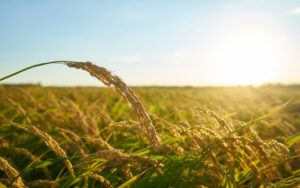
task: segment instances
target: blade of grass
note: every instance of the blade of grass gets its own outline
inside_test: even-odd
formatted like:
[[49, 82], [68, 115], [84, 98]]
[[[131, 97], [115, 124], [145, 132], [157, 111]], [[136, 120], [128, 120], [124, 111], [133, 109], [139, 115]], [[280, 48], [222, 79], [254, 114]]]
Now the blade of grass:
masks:
[[139, 174], [133, 177], [119, 186], [118, 188], [124, 188], [129, 186], [135, 182], [135, 181], [141, 177], [147, 172], [149, 172], [147, 171], [151, 168], [149, 168]]
[[285, 143], [288, 147], [289, 148], [296, 142], [299, 140], [300, 140], [300, 132], [298, 132], [298, 133], [288, 138], [285, 142]]
[[280, 106], [278, 107], [274, 110], [267, 114], [257, 118], [253, 120], [242, 126], [241, 126], [233, 131], [232, 133], [234, 133], [244, 129], [254, 124], [255, 123], [256, 123], [271, 116], [281, 110], [294, 100], [294, 98], [293, 98], [289, 100]]

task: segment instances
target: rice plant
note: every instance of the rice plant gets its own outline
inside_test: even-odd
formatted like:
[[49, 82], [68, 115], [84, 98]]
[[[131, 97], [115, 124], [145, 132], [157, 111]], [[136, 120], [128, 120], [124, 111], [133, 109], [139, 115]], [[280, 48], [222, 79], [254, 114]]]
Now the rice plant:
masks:
[[105, 69], [90, 62], [54, 61], [31, 66], [0, 79], [0, 81], [33, 68], [50, 64], [62, 64], [85, 71], [113, 90], [105, 88], [57, 88], [53, 87], [0, 85], [0, 182], [3, 187], [170, 187], [296, 187], [300, 181], [300, 149], [298, 140], [300, 139], [299, 86], [265, 86], [257, 88], [248, 87], [214, 88], [130, 88], [117, 76]]

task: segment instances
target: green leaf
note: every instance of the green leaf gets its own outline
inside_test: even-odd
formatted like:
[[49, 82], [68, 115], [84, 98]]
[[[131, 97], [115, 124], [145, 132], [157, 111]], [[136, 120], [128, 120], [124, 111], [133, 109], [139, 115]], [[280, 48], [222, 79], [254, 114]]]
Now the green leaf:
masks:
[[69, 186], [71, 186], [81, 181], [81, 178], [77, 178], [75, 179], [71, 182]]
[[53, 162], [49, 161], [45, 161], [38, 163], [34, 164], [30, 167], [24, 170], [25, 171], [29, 171], [33, 169], [45, 167], [53, 164]]
[[118, 188], [124, 188], [129, 186], [133, 183], [139, 178], [145, 174], [149, 169], [146, 170], [139, 174], [133, 177], [119, 186]]
[[289, 148], [290, 147], [296, 142], [300, 139], [300, 132], [292, 136], [285, 141], [285, 143], [288, 147]]
[[[173, 138], [169, 138], [163, 141], [162, 144], [163, 145], [171, 144], [172, 143], [177, 141], [181, 141], [182, 140], [178, 137], [171, 137]], [[185, 136], [181, 137], [184, 139], [187, 137]]]
[[291, 102], [295, 99], [293, 98], [289, 100], [280, 106], [278, 107], [274, 110], [269, 113], [258, 118], [253, 121], [256, 122], [257, 122], [267, 118], [271, 116], [281, 110], [285, 107]]
[[233, 113], [229, 113], [222, 116], [222, 118], [226, 119], [227, 118], [234, 116], [238, 113], [236, 112], [231, 112]]
[[257, 118], [253, 120], [242, 126], [241, 126], [233, 131], [232, 133], [237, 132], [243, 130], [248, 127], [258, 122], [271, 116], [281, 110], [294, 100], [294, 98], [293, 98], [289, 100], [283, 104], [278, 107], [274, 110], [267, 114]]

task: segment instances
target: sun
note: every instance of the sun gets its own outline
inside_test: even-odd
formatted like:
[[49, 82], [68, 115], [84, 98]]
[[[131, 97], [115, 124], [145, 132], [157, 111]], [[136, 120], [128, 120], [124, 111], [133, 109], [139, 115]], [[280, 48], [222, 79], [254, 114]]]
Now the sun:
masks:
[[276, 44], [276, 39], [271, 34], [260, 30], [255, 31], [255, 30], [239, 32], [240, 33], [233, 33], [223, 38], [216, 47], [214, 57], [213, 64], [214, 76], [215, 82], [221, 85], [247, 85], [251, 84], [256, 85], [273, 81], [277, 77], [279, 69], [280, 53], [281, 53], [278, 49], [278, 44]]

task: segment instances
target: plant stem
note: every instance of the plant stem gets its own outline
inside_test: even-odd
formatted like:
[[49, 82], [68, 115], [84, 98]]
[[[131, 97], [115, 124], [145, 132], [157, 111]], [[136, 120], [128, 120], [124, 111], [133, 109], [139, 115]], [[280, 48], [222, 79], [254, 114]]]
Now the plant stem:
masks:
[[13, 76], [25, 71], [33, 68], [49, 64], [57, 64], [62, 63], [66, 64], [71, 63], [78, 63], [80, 62], [72, 61], [53, 61], [51, 62], [47, 62], [33, 65], [25, 68], [21, 70], [11, 74], [2, 78], [0, 78], [0, 81], [2, 81]]

